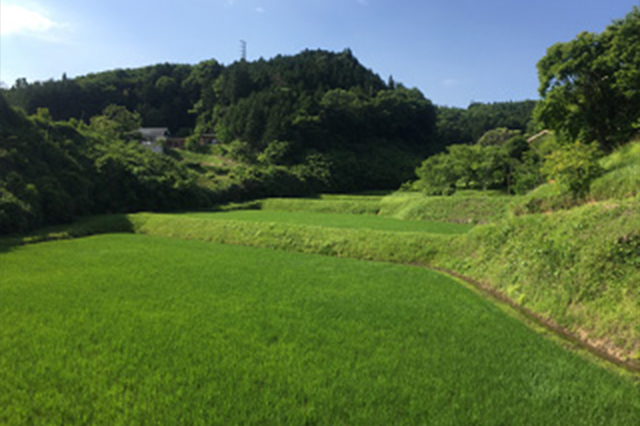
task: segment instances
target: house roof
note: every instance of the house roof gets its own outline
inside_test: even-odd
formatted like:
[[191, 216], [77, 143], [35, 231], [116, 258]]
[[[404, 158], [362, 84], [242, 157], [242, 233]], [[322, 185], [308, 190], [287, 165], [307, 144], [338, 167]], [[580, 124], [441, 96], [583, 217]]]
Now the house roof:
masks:
[[138, 129], [138, 132], [142, 135], [144, 139], [157, 139], [157, 138], [166, 136], [168, 133], [168, 128], [164, 127], [157, 127], [152, 128], [151, 127], [147, 128], [142, 128]]
[[550, 131], [545, 129], [538, 133], [534, 135], [527, 139], [527, 143], [531, 143], [544, 136], [551, 133]]

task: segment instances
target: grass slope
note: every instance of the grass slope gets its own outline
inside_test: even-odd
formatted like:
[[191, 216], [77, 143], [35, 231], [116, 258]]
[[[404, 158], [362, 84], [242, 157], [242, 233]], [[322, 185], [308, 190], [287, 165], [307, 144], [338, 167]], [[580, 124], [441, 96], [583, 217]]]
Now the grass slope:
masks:
[[381, 200], [381, 206], [379, 214], [385, 216], [391, 216], [399, 219], [412, 220], [419, 220], [442, 221], [458, 223], [486, 223], [498, 220], [506, 215], [509, 205], [518, 197], [480, 192], [472, 192], [468, 191], [450, 196], [426, 196], [420, 193], [414, 193], [398, 192]]
[[537, 214], [511, 218], [491, 225], [479, 226], [466, 235], [453, 240], [440, 251], [433, 262], [490, 284], [521, 304], [556, 321], [579, 334], [585, 333], [595, 342], [602, 340], [601, 344], [623, 358], [640, 359], [640, 200], [594, 203], [552, 214]]
[[640, 423], [640, 387], [566, 351], [538, 335], [484, 299], [442, 275], [418, 268], [133, 235], [111, 235], [25, 246], [0, 254], [3, 274], [0, 283], [0, 347], [0, 424], [269, 424], [386, 425], [391, 424], [630, 425]]
[[640, 141], [628, 144], [601, 160], [601, 165], [606, 172], [592, 183], [590, 190], [590, 198], [597, 200], [620, 199], [640, 196]]
[[[601, 159], [600, 164], [603, 170], [603, 174], [595, 179], [590, 185], [589, 191], [585, 198], [589, 202], [597, 202], [623, 200], [633, 198], [640, 199], [640, 141], [635, 141], [621, 147], [611, 154]], [[584, 203], [584, 200], [575, 200], [569, 191], [556, 183], [548, 183], [540, 186], [526, 195], [518, 199], [511, 207], [512, 212], [518, 215], [533, 213], [550, 212], [572, 208]]]

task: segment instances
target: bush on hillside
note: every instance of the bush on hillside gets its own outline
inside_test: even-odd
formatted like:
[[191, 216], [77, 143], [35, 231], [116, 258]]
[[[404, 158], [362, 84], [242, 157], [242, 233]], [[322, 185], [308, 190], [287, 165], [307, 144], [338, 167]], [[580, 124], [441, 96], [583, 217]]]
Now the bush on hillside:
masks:
[[578, 204], [576, 200], [572, 197], [568, 191], [563, 191], [561, 187], [555, 182], [551, 182], [539, 186], [525, 195], [520, 199], [513, 203], [510, 210], [516, 216], [527, 214], [533, 214], [560, 210], [572, 208]]
[[543, 165], [542, 171], [548, 178], [557, 182], [560, 186], [569, 191], [575, 200], [583, 199], [588, 194], [591, 183], [594, 179], [601, 175], [603, 171], [598, 161], [601, 156], [597, 144], [586, 144], [576, 141], [576, 142], [554, 152], [547, 156]]
[[[569, 189], [569, 184], [563, 184], [559, 181], [545, 183], [527, 194], [513, 205], [512, 212], [517, 215], [536, 213], [572, 208], [588, 200], [604, 201], [609, 200], [619, 200], [640, 196], [640, 142], [633, 142], [620, 148], [611, 154], [597, 161], [597, 167], [593, 167], [593, 160], [598, 154], [591, 153], [591, 160], [586, 162], [595, 170], [590, 178], [587, 192], [581, 197], [576, 197]], [[572, 156], [567, 153], [575, 149], [575, 145], [569, 150], [555, 156], [553, 160], [557, 161], [564, 157], [567, 161], [564, 166], [567, 174], [571, 174], [572, 179], [589, 178], [589, 173], [578, 169], [570, 169], [568, 165], [584, 164], [589, 154], [584, 152], [576, 153]]]

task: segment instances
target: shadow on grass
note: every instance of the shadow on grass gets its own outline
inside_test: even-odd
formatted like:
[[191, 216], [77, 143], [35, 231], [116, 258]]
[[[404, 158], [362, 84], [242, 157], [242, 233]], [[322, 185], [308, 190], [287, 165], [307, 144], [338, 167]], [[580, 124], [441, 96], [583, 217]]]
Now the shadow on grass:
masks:
[[134, 227], [128, 216], [124, 214], [116, 214], [114, 215], [106, 215], [87, 217], [79, 219], [71, 224], [54, 226], [41, 229], [25, 235], [15, 235], [0, 238], [0, 254], [11, 251], [20, 246], [42, 242], [78, 238], [94, 235], [110, 233], [134, 233]]
[[15, 247], [22, 245], [21, 238], [19, 237], [2, 237], [4, 238], [0, 238], [0, 254], [12, 251]]

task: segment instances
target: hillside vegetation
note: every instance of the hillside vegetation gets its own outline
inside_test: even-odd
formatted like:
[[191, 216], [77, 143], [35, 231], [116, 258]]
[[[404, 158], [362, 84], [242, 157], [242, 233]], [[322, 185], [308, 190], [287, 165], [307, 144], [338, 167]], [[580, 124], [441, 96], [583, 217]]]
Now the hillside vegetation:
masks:
[[640, 359], [640, 222], [640, 204], [637, 199], [612, 203], [596, 203], [552, 214], [535, 214], [507, 219], [495, 224], [478, 227], [464, 237], [454, 241], [442, 251], [443, 255], [435, 263], [490, 284], [520, 304], [573, 330], [579, 334], [583, 333], [595, 342], [601, 339], [602, 346], [627, 359]]
[[[0, 234], [18, 233], [92, 214], [146, 210], [165, 211], [260, 198], [393, 188], [410, 179], [419, 162], [459, 137], [465, 139], [494, 125], [527, 126], [533, 104], [517, 103], [480, 105], [456, 112], [461, 121], [438, 120], [438, 110], [418, 91], [393, 82], [385, 83], [375, 73], [363, 67], [348, 50], [340, 53], [313, 51], [249, 63], [242, 61], [224, 67], [212, 59], [194, 66], [166, 64], [131, 70], [117, 70], [70, 79], [30, 84], [22, 80], [0, 94]], [[177, 135], [192, 135], [186, 146], [200, 152], [166, 150], [166, 155], [155, 155], [141, 148], [135, 132], [141, 126], [167, 126]], [[214, 133], [220, 143], [212, 150], [194, 142], [201, 133]]]
[[[305, 121], [337, 99], [323, 99], [327, 92], [337, 90], [330, 97], [342, 97], [343, 105], [364, 118], [376, 105], [367, 104], [372, 95], [386, 94], [377, 101], [392, 107], [395, 102], [404, 103], [403, 97], [419, 99], [415, 90], [408, 91], [391, 78], [386, 83], [377, 75], [360, 64], [349, 49], [338, 53], [319, 50], [308, 50], [292, 56], [278, 56], [269, 60], [261, 59], [253, 62], [239, 61], [226, 66], [212, 59], [194, 65], [176, 64], [161, 64], [133, 69], [120, 69], [71, 78], [30, 83], [21, 78], [10, 89], [1, 91], [11, 104], [32, 116], [40, 108], [47, 108], [55, 120], [69, 120], [73, 118], [86, 121], [100, 114], [110, 105], [119, 105], [140, 114], [142, 125], [146, 127], [168, 127], [173, 135], [183, 136], [195, 133], [219, 131], [221, 137], [228, 136], [254, 144], [256, 136], [261, 136], [265, 144], [277, 139], [292, 142], [290, 131], [305, 124], [292, 119]], [[531, 114], [536, 101], [515, 102], [473, 103], [467, 108], [436, 107], [437, 144], [444, 146], [454, 143], [470, 143], [478, 140], [486, 131], [496, 128], [507, 128], [526, 132], [532, 128]], [[404, 104], [406, 115], [390, 127], [410, 124], [421, 132], [431, 133], [433, 122], [411, 123], [416, 104]], [[358, 122], [359, 126], [376, 127], [383, 132], [374, 136], [388, 135], [391, 129], [386, 125], [393, 116], [381, 117], [383, 121], [375, 123]], [[396, 96], [389, 97], [389, 90], [400, 90]], [[330, 117], [315, 116], [323, 120]], [[335, 143], [329, 140], [322, 143]]]
[[515, 214], [536, 213], [572, 208], [586, 202], [628, 199], [640, 196], [640, 141], [633, 141], [621, 147], [609, 155], [599, 159], [597, 164], [600, 169], [598, 175], [591, 180], [584, 194], [579, 199], [559, 182], [550, 182], [540, 185], [534, 190], [514, 202], [512, 210]]
[[[92, 127], [52, 121], [46, 113], [30, 117], [9, 107], [0, 94], [0, 235], [25, 232], [47, 225], [69, 222], [78, 217], [92, 214], [201, 207], [212, 203], [209, 194], [196, 182], [196, 176], [185, 167], [169, 157], [156, 155], [135, 143], [122, 140], [117, 133], [109, 134]], [[102, 124], [116, 125], [115, 121], [103, 117]]]

